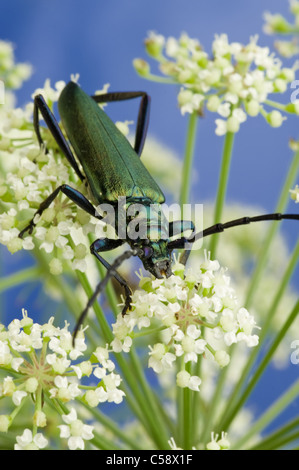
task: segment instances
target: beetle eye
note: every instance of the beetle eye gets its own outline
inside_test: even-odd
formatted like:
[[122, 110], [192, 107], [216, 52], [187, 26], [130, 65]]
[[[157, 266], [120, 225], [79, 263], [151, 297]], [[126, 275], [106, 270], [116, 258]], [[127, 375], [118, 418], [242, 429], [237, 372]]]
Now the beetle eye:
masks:
[[149, 258], [152, 255], [153, 251], [151, 247], [144, 247], [144, 254], [145, 258]]

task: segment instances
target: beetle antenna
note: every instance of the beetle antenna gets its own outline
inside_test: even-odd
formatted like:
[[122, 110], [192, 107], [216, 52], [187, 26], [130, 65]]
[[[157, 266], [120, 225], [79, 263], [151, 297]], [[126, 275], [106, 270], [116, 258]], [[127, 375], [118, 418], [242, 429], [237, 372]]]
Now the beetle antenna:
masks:
[[[272, 221], [289, 220], [299, 220], [299, 214], [290, 214], [272, 213], [258, 216], [250, 217], [244, 217], [230, 221], [226, 223], [219, 223], [207, 228], [191, 237], [188, 239], [179, 239], [169, 244], [171, 249], [178, 248], [183, 248], [183, 244], [186, 242], [189, 243], [193, 243], [197, 240], [201, 238], [225, 231], [226, 230], [233, 227], [249, 224], [253, 222], [267, 221], [274, 220]], [[180, 263], [185, 264], [187, 263], [191, 250], [185, 250], [182, 254], [180, 258]]]
[[92, 306], [99, 294], [105, 287], [110, 279], [110, 278], [114, 277], [116, 273], [116, 269], [127, 259], [133, 256], [138, 256], [138, 250], [128, 250], [118, 257], [107, 272], [106, 276], [98, 283], [93, 294], [89, 299], [85, 308], [78, 319], [73, 333], [73, 346], [79, 329], [83, 322], [87, 314], [90, 307]]

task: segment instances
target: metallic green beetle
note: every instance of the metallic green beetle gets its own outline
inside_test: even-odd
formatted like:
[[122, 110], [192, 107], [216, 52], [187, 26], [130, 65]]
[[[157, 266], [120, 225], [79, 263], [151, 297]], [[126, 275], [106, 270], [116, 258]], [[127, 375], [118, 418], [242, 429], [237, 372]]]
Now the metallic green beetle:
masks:
[[[39, 111], [57, 143], [78, 176], [85, 184], [90, 194], [90, 200], [77, 190], [66, 184], [58, 187], [40, 206], [34, 216], [43, 212], [61, 192], [88, 213], [101, 220], [103, 219], [94, 205], [109, 204], [117, 214], [115, 228], [119, 239], [100, 238], [91, 245], [90, 250], [107, 269], [107, 276], [98, 286], [77, 323], [76, 332], [83, 320], [89, 308], [110, 277], [114, 277], [125, 290], [125, 304], [123, 314], [130, 308], [131, 298], [131, 290], [126, 281], [115, 269], [129, 256], [138, 256], [146, 269], [157, 278], [167, 277], [171, 276], [172, 250], [186, 248], [180, 260], [186, 264], [193, 243], [200, 238], [220, 232], [228, 228], [253, 222], [266, 220], [299, 219], [299, 214], [270, 214], [254, 217], [245, 217], [222, 224], [218, 224], [195, 234], [195, 228], [192, 222], [182, 220], [169, 223], [163, 213], [161, 205], [165, 200], [164, 194], [142, 163], [140, 158], [148, 129], [150, 98], [145, 92], [118, 92], [92, 96], [87, 95], [75, 82], [69, 82], [63, 90], [58, 101], [58, 107], [64, 129], [75, 154], [81, 165], [82, 171], [54, 116], [41, 94], [34, 98], [34, 126], [40, 145], [44, 145], [39, 126]], [[126, 100], [141, 97], [136, 129], [134, 148], [97, 103]], [[132, 249], [121, 255], [111, 266], [99, 253], [117, 248], [126, 241]], [[26, 232], [31, 233], [35, 225], [33, 220], [18, 234], [22, 238]], [[128, 230], [133, 221], [139, 228], [138, 233]], [[188, 239], [184, 236], [171, 240], [176, 235], [183, 235], [188, 230], [192, 232]], [[131, 214], [129, 209], [138, 205], [139, 212]]]

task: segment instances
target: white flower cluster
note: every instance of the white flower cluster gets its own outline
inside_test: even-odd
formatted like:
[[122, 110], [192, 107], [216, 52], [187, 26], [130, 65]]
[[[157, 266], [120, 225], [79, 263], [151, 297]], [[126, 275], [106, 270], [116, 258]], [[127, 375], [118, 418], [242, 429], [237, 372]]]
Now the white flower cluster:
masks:
[[[0, 110], [0, 140], [2, 176], [0, 176], [0, 243], [4, 244], [12, 254], [21, 249], [33, 250], [36, 246], [52, 256], [49, 266], [51, 274], [60, 274], [63, 270], [63, 263], [67, 263], [72, 270], [86, 271], [89, 252], [86, 234], [91, 232], [101, 236], [103, 224], [79, 208], [61, 194], [42, 215], [35, 218], [36, 226], [32, 234], [26, 233], [23, 239], [19, 238], [20, 231], [26, 227], [41, 203], [60, 185], [66, 183], [85, 193], [86, 189], [81, 183], [64, 157], [58, 151], [56, 143], [47, 129], [42, 129], [42, 133], [49, 151], [46, 155], [39, 147], [32, 124], [33, 105], [31, 103], [23, 108], [12, 109], [6, 108]], [[33, 94], [42, 93], [46, 101], [51, 105], [58, 100], [61, 91], [65, 85], [63, 81], [57, 82], [54, 90], [47, 79], [43, 89], [39, 89]]]
[[[161, 333], [160, 340], [153, 345], [149, 345], [149, 359], [148, 364], [156, 373], [160, 373], [173, 367], [178, 358], [182, 358], [184, 363], [196, 363], [200, 354], [213, 358], [222, 368], [229, 363], [230, 357], [228, 352], [230, 345], [243, 341], [250, 347], [258, 345], [258, 336], [252, 333], [256, 326], [253, 316], [244, 308], [240, 307], [233, 288], [230, 285], [230, 279], [217, 261], [211, 261], [206, 254], [205, 259], [196, 272], [192, 270], [185, 271], [185, 267], [177, 262], [173, 269], [174, 275], [167, 279], [152, 279], [142, 276], [139, 283], [140, 288], [133, 293], [132, 310], [124, 316], [119, 315], [113, 327], [114, 339], [110, 345], [115, 352], [129, 352], [135, 336], [138, 336], [138, 330], [157, 328]], [[186, 387], [197, 391], [201, 382], [200, 377], [193, 376], [184, 368], [177, 373], [177, 386]], [[209, 333], [203, 337], [202, 326]]]
[[[212, 55], [211, 59], [196, 39], [189, 38], [187, 34], [182, 34], [178, 40], [173, 37], [165, 38], [161, 35], [151, 32], [145, 42], [147, 53], [159, 62], [160, 71], [181, 86], [178, 96], [178, 101], [182, 114], [195, 112], [202, 114], [205, 106], [209, 111], [217, 113], [219, 117], [216, 121], [216, 135], [223, 135], [229, 132], [236, 133], [248, 116], [263, 115], [267, 122], [274, 127], [279, 127], [286, 118], [280, 111], [280, 108], [287, 112], [299, 114], [299, 106], [289, 103], [285, 106], [278, 104], [276, 109], [266, 110], [265, 106], [272, 107], [277, 105], [272, 101], [268, 102], [269, 94], [280, 94], [286, 91], [290, 82], [294, 81], [296, 67], [283, 67], [281, 61], [272, 53], [268, 47], [262, 47], [257, 44], [257, 37], [252, 37], [247, 45], [236, 42], [230, 43], [226, 34], [216, 36], [212, 46]], [[149, 64], [141, 59], [135, 59], [134, 64], [135, 68], [144, 78], [159, 80], [156, 76], [151, 74]]]
[[265, 21], [264, 28], [264, 33], [272, 35], [274, 34], [279, 35], [293, 35], [294, 37], [290, 40], [276, 40], [274, 45], [278, 52], [284, 57], [289, 58], [298, 55], [299, 49], [299, 45], [297, 37], [299, 30], [299, 0], [290, 0], [290, 14], [294, 16], [293, 23], [291, 23], [282, 15], [278, 13], [272, 15], [270, 12], [266, 12], [264, 16]]
[[[109, 357], [109, 351], [107, 347], [99, 347], [94, 351], [89, 360], [79, 361], [87, 349], [84, 336], [84, 331], [80, 330], [73, 346], [73, 339], [67, 324], [63, 328], [55, 327], [53, 317], [44, 326], [34, 322], [27, 316], [27, 312], [23, 310], [23, 316], [21, 320], [15, 319], [5, 328], [2, 324], [0, 330], [0, 367], [8, 372], [0, 385], [0, 398], [9, 397], [16, 408], [22, 407], [32, 395], [37, 408], [39, 402], [37, 395], [45, 394], [52, 400], [67, 404], [78, 398], [86, 403], [91, 407], [96, 407], [99, 403], [107, 402], [122, 403], [124, 392], [118, 388], [121, 382], [120, 376], [114, 372], [115, 364]], [[40, 408], [35, 410], [33, 421], [37, 427], [45, 427], [47, 423], [47, 416]], [[15, 409], [10, 415], [0, 415], [0, 431], [6, 432], [11, 424], [16, 413]], [[81, 388], [80, 379], [91, 376], [97, 379], [97, 384], [88, 387], [87, 391]], [[25, 442], [29, 445], [30, 436], [28, 430], [23, 438], [17, 439], [18, 445], [22, 447], [21, 442]], [[69, 425], [75, 414], [75, 409], [68, 418], [62, 418]], [[61, 426], [62, 437], [67, 437], [66, 426]], [[84, 435], [90, 434], [82, 424], [81, 428]], [[74, 440], [70, 439], [70, 446], [74, 447]], [[78, 448], [82, 448], [82, 439], [78, 443]], [[76, 436], [85, 438], [80, 433]], [[78, 426], [77, 418], [73, 418]]]
[[20, 88], [24, 80], [28, 79], [32, 72], [32, 68], [29, 64], [25, 63], [15, 63], [14, 53], [14, 49], [11, 43], [6, 41], [0, 40], [0, 75], [1, 79], [4, 83], [5, 91], [9, 89], [16, 89]]

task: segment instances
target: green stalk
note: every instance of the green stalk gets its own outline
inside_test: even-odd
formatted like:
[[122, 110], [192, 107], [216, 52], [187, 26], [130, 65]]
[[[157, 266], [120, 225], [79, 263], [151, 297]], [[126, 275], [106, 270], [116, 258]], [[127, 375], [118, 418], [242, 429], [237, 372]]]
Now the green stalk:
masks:
[[[235, 133], [227, 132], [224, 143], [220, 173], [217, 194], [214, 213], [214, 224], [221, 222], [222, 214], [226, 196], [229, 173], [232, 156]], [[218, 234], [214, 234], [211, 238], [209, 250], [214, 260], [216, 257], [216, 251], [218, 240]]]
[[221, 401], [226, 378], [225, 369], [222, 369], [218, 376], [217, 385], [215, 388], [213, 396], [209, 402], [209, 406], [205, 417], [204, 424], [202, 432], [200, 439], [201, 444], [205, 444], [210, 441], [211, 432], [215, 429], [213, 429], [216, 413], [218, 409], [218, 406]]
[[284, 443], [288, 440], [289, 443], [294, 435], [290, 432], [299, 427], [299, 418], [295, 418], [281, 427], [276, 431], [267, 436], [256, 444], [251, 447], [250, 450], [270, 450], [277, 449], [281, 444], [283, 439]]
[[[177, 426], [177, 440], [183, 449], [191, 449], [192, 445], [192, 438], [195, 434], [192, 434], [193, 424], [193, 417], [192, 413], [193, 393], [189, 388], [183, 388], [177, 387], [177, 415], [178, 419]], [[198, 112], [193, 112], [189, 117], [185, 146], [184, 160], [183, 162], [181, 188], [179, 199], [181, 210], [183, 210], [183, 206], [189, 202], [191, 183], [191, 179], [197, 130], [198, 122]], [[191, 370], [191, 363], [185, 365], [185, 368], [190, 374]]]
[[185, 152], [183, 165], [182, 172], [182, 181], [179, 202], [181, 207], [189, 202], [189, 196], [191, 184], [191, 173], [193, 161], [195, 145], [198, 120], [198, 114], [194, 111], [189, 117], [186, 140], [185, 148]]
[[298, 301], [281, 329], [275, 338], [267, 353], [255, 372], [246, 388], [242, 393], [242, 395], [239, 400], [234, 407], [228, 414], [228, 416], [223, 419], [218, 428], [224, 430], [228, 430], [231, 423], [238, 412], [242, 407], [245, 403], [255, 387], [266, 368], [270, 362], [276, 350], [292, 324], [296, 318], [299, 312], [299, 301]]
[[0, 292], [16, 286], [19, 284], [31, 281], [35, 281], [39, 278], [41, 271], [37, 266], [32, 266], [34, 267], [26, 268], [24, 269], [1, 278], [0, 281]]
[[[245, 305], [248, 310], [252, 304], [253, 298], [267, 261], [269, 250], [272, 242], [279, 228], [279, 224], [276, 223], [271, 224], [264, 241], [259, 253], [257, 260], [256, 266], [251, 278], [251, 282], [248, 291]], [[290, 167], [278, 202], [276, 208], [275, 212], [283, 212], [285, 209], [289, 200], [289, 190], [293, 187], [299, 168], [299, 151], [294, 153], [293, 160]]]
[[[231, 161], [232, 157], [235, 133], [228, 132], [225, 137], [222, 156], [222, 160], [219, 179], [216, 201], [214, 213], [214, 224], [219, 223], [221, 220], [227, 189]], [[211, 427], [214, 420], [214, 414], [221, 396], [223, 384], [224, 384], [228, 368], [225, 368], [221, 370], [219, 379], [214, 393], [214, 397], [212, 401], [205, 420], [203, 424], [203, 431], [202, 439], [207, 439], [211, 431]], [[211, 252], [212, 258], [216, 258], [216, 251], [218, 240], [218, 235], [216, 234], [211, 237], [209, 252]], [[200, 362], [202, 359], [200, 356], [198, 368], [200, 366]]]
[[[176, 443], [185, 450], [190, 450], [194, 444], [194, 439], [195, 437], [192, 431], [193, 429], [193, 421], [197, 419], [194, 415], [193, 402], [194, 402], [193, 398], [194, 392], [187, 387], [183, 388], [177, 387], [177, 431]], [[192, 375], [192, 367], [191, 362], [184, 364], [183, 357], [179, 363], [178, 371], [185, 369], [188, 373]]]
[[232, 450], [236, 449], [241, 450], [245, 446], [249, 439], [259, 433], [269, 425], [292, 401], [298, 397], [299, 391], [299, 379], [294, 384], [290, 386], [288, 390], [273, 403], [263, 414], [251, 427], [249, 432], [235, 444], [232, 448]]
[[225, 416], [227, 415], [234, 405], [241, 394], [244, 385], [247, 381], [252, 368], [269, 332], [269, 328], [274, 317], [280, 302], [298, 262], [299, 256], [299, 241], [298, 241], [286, 270], [281, 281], [280, 286], [269, 308], [266, 318], [259, 335], [259, 345], [252, 351], [244, 368], [238, 382], [234, 388], [229, 400], [229, 405], [226, 409]]
[[[122, 354], [115, 354], [117, 361], [126, 381], [129, 385], [142, 413], [146, 419], [148, 429], [151, 429], [152, 436], [159, 447], [166, 448], [168, 436], [163, 422], [158, 411], [153, 393], [148, 385], [138, 359], [133, 349], [131, 349], [129, 356], [134, 366], [130, 367], [129, 361], [124, 358]], [[105, 341], [109, 344], [113, 339], [113, 335], [105, 316], [98, 302], [95, 302], [93, 307], [102, 330]], [[93, 291], [85, 274], [78, 272], [78, 278], [88, 297], [92, 295]], [[142, 393], [140, 393], [140, 386], [142, 389]]]
[[[156, 442], [158, 447], [164, 448], [167, 444], [160, 431], [157, 427], [157, 421], [155, 415], [149, 407], [149, 403], [145, 400], [144, 395], [139, 389], [140, 383], [137, 378], [134, 370], [121, 354], [115, 354], [117, 361], [126, 381], [133, 393], [134, 399], [130, 399], [130, 393], [123, 387], [126, 394], [127, 401], [132, 410], [143, 424], [145, 429]], [[61, 293], [70, 312], [72, 312], [77, 319], [81, 312], [80, 303], [72, 291], [70, 290], [61, 277], [53, 276], [52, 281]], [[102, 331], [104, 340], [109, 344], [113, 339], [113, 334], [102, 310], [98, 302], [94, 302], [93, 308]], [[92, 295], [93, 291], [87, 278], [86, 274], [76, 271], [77, 277], [88, 297]], [[46, 271], [48, 268], [47, 260], [45, 256], [41, 251], [36, 249], [34, 253], [40, 265], [42, 270]]]

